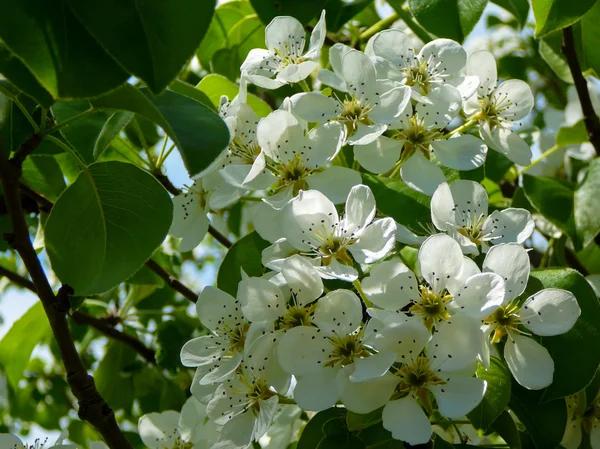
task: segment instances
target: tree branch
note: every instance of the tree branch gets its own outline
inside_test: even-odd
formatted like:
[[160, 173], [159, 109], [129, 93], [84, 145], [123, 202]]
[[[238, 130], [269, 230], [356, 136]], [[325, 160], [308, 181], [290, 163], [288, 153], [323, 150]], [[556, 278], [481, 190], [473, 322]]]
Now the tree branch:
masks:
[[563, 43], [561, 49], [567, 60], [571, 72], [582, 109], [584, 122], [588, 135], [589, 140], [594, 147], [597, 155], [600, 156], [600, 121], [593, 107], [589, 91], [587, 86], [587, 82], [584, 77], [580, 66], [575, 47], [572, 27], [570, 26], [563, 29]]
[[93, 377], [89, 375], [76, 349], [66, 318], [66, 312], [51, 287], [31, 242], [21, 202], [19, 186], [20, 167], [10, 162], [2, 146], [2, 141], [0, 135], [0, 181], [13, 232], [4, 236], [21, 257], [30, 275], [37, 294], [41, 301], [57, 343], [67, 374], [67, 381], [74, 395], [78, 400], [79, 409], [78, 414], [80, 418], [92, 424], [105, 440], [110, 449], [133, 449], [132, 445], [127, 439], [117, 424], [114, 413], [96, 389]]
[[20, 171], [23, 163], [28, 156], [42, 143], [43, 136], [37, 133], [33, 133], [14, 153], [13, 156], [10, 160], [11, 164]]
[[183, 284], [173, 276], [165, 269], [152, 259], [150, 259], [144, 264], [155, 273], [162, 279], [173, 289], [178, 292], [187, 299], [192, 302], [196, 303], [198, 299], [198, 295], [190, 289]]

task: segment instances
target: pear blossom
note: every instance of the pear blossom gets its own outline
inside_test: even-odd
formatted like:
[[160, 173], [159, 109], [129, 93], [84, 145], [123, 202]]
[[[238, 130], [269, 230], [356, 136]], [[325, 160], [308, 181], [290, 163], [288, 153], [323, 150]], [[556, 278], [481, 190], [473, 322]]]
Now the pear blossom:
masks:
[[381, 136], [370, 144], [354, 147], [355, 158], [365, 169], [378, 174], [384, 173], [399, 165], [402, 179], [411, 187], [428, 195], [432, 195], [438, 185], [446, 180], [442, 170], [431, 159], [438, 160], [442, 165], [458, 170], [471, 170], [481, 166], [485, 161], [487, 146], [479, 139], [471, 135], [448, 134], [444, 129], [457, 114], [462, 103], [460, 95], [457, 90], [447, 90], [435, 89], [428, 95], [432, 103], [417, 103], [414, 108], [409, 102], [399, 117], [389, 128], [396, 130], [389, 136]]
[[293, 114], [309, 122], [324, 122], [330, 120], [340, 121], [346, 128], [346, 143], [353, 145], [364, 145], [372, 142], [386, 131], [389, 125], [397, 119], [410, 101], [410, 90], [405, 86], [378, 79], [371, 59], [363, 53], [340, 44], [336, 44], [330, 49], [329, 58], [334, 72], [321, 70], [318, 76], [322, 82], [344, 93], [343, 98], [330, 97], [318, 92], [307, 92], [294, 95], [290, 99]]
[[180, 413], [175, 411], [168, 411], [160, 413], [151, 413], [141, 416], [138, 425], [138, 430], [142, 441], [148, 449], [209, 449], [217, 441], [219, 434], [217, 429], [207, 418], [206, 406], [191, 397], [185, 402]]
[[79, 446], [72, 444], [63, 444], [64, 440], [68, 437], [68, 432], [64, 431], [52, 446], [46, 446], [47, 440], [43, 441], [37, 439], [31, 444], [23, 443], [20, 438], [14, 435], [5, 433], [0, 433], [0, 446], [4, 449], [77, 449]]
[[293, 17], [287, 16], [277, 16], [267, 26], [265, 30], [265, 41], [267, 49], [252, 49], [240, 67], [241, 72], [246, 74], [249, 81], [258, 86], [268, 89], [276, 89], [286, 84], [299, 82], [307, 78], [318, 66], [318, 60], [326, 35], [325, 10], [323, 10], [319, 20], [312, 32], [308, 51], [304, 53], [306, 41], [306, 33], [301, 23]]
[[431, 211], [432, 221], [436, 228], [447, 233], [459, 243], [464, 254], [478, 255], [480, 246], [482, 251], [486, 252], [491, 244], [514, 242], [521, 244], [530, 237], [535, 228], [535, 223], [529, 211], [519, 208], [509, 208], [499, 211], [495, 211], [488, 215], [488, 197], [485, 189], [481, 184], [467, 180], [458, 180], [451, 184], [443, 183], [437, 188], [431, 199]]
[[562, 440], [561, 445], [567, 449], [577, 449], [581, 446], [584, 432], [589, 435], [589, 441], [591, 449], [600, 449], [600, 395], [595, 398], [587, 398], [582, 394], [578, 393], [565, 399], [567, 404], [567, 422], [565, 432]]
[[[375, 266], [361, 283], [364, 294], [376, 306], [395, 315], [400, 311], [406, 310], [420, 319], [427, 328], [431, 329], [440, 325], [445, 321], [460, 314], [468, 317], [463, 325], [472, 331], [473, 339], [478, 341], [482, 338], [477, 331], [479, 327], [479, 320], [486, 317], [502, 304], [505, 294], [505, 286], [501, 277], [493, 273], [480, 273], [474, 262], [464, 257], [458, 243], [446, 234], [437, 234], [430, 237], [421, 245], [418, 255], [418, 265], [422, 278], [420, 279], [402, 263], [396, 259], [387, 260]], [[369, 315], [377, 317], [383, 316], [375, 309], [368, 309]]]
[[429, 95], [432, 90], [439, 89], [450, 91], [449, 95], [459, 95], [465, 99], [470, 97], [477, 88], [478, 78], [474, 76], [464, 76], [460, 73], [467, 61], [466, 51], [456, 42], [449, 39], [436, 39], [424, 45], [420, 52], [416, 52], [409, 36], [398, 29], [389, 29], [379, 32], [370, 38], [365, 49], [365, 53], [373, 58], [379, 79], [388, 79], [401, 82], [411, 87], [413, 99], [419, 101], [430, 102], [422, 97]]
[[489, 147], [503, 154], [512, 161], [517, 164], [525, 166], [531, 162], [532, 153], [528, 144], [512, 130], [514, 124], [528, 115], [534, 106], [534, 98], [528, 84], [521, 80], [507, 80], [497, 85], [497, 73], [496, 62], [493, 55], [487, 51], [483, 50], [476, 52], [469, 56], [466, 71], [468, 75], [479, 76], [480, 83], [476, 93], [465, 102], [464, 112], [472, 118], [478, 120], [480, 125], [480, 135]]
[[483, 263], [483, 272], [492, 272], [502, 276], [506, 284], [505, 296], [502, 304], [483, 320], [482, 329], [486, 336], [481, 359], [484, 366], [489, 366], [490, 343], [497, 343], [506, 335], [507, 339], [504, 349], [504, 358], [508, 367], [516, 381], [527, 389], [536, 390], [544, 388], [552, 383], [554, 367], [554, 363], [547, 349], [531, 337], [532, 333], [543, 337], [558, 335], [568, 332], [575, 324], [581, 313], [577, 298], [569, 291], [553, 288], [547, 288], [533, 294], [521, 303], [516, 298], [525, 291], [530, 270], [530, 264], [526, 250], [516, 243], [496, 245], [490, 249]]
[[303, 191], [284, 208], [282, 220], [284, 234], [287, 242], [304, 256], [313, 259], [319, 273], [326, 279], [340, 279], [353, 282], [358, 276], [356, 269], [352, 266], [353, 260], [362, 264], [370, 264], [380, 260], [388, 254], [394, 246], [395, 222], [390, 218], [373, 220], [376, 212], [375, 199], [370, 189], [362, 184], [352, 188], [346, 201], [344, 216], [340, 217], [333, 203], [320, 192], [313, 190]]

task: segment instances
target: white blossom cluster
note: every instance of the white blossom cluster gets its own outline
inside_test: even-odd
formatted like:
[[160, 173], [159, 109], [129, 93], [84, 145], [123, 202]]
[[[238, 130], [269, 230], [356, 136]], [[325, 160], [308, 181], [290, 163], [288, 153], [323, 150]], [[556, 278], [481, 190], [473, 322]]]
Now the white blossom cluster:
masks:
[[[191, 394], [205, 407], [216, 441], [211, 448], [246, 448], [265, 435], [290, 402], [309, 412], [340, 405], [355, 413], [364, 414], [382, 408], [383, 426], [397, 439], [415, 445], [431, 439], [433, 416], [460, 419], [476, 407], [485, 395], [486, 382], [474, 376], [478, 365], [489, 368], [491, 355], [502, 357], [517, 382], [528, 389], [542, 389], [552, 383], [554, 363], [547, 349], [535, 338], [561, 334], [572, 328], [581, 312], [572, 292], [548, 288], [525, 297], [530, 270], [529, 256], [522, 245], [531, 235], [535, 225], [527, 210], [511, 208], [489, 213], [485, 187], [473, 181], [448, 182], [441, 167], [468, 171], [483, 165], [489, 147], [519, 165], [530, 163], [531, 149], [511, 128], [531, 111], [534, 101], [529, 85], [516, 79], [498, 83], [494, 58], [485, 50], [468, 56], [457, 42], [438, 38], [417, 51], [405, 34], [392, 28], [371, 37], [364, 52], [337, 43], [328, 51], [331, 70], [319, 69], [315, 78], [324, 86], [321, 91], [299, 93], [285, 99], [279, 109], [260, 119], [246, 101], [246, 82], [270, 89], [292, 83], [306, 87], [305, 80], [316, 70], [325, 35], [324, 14], [312, 32], [307, 53], [304, 28], [292, 17], [277, 17], [266, 28], [266, 50], [252, 50], [241, 68], [240, 92], [234, 100], [222, 99], [220, 113], [230, 128], [231, 142], [222, 157], [183, 196], [175, 198], [176, 214], [171, 233], [182, 238], [181, 250], [189, 250], [199, 243], [208, 228], [207, 211], [222, 208], [253, 192], [260, 200], [253, 222], [259, 234], [272, 243], [261, 255], [266, 274], [260, 277], [243, 276], [235, 297], [213, 287], [205, 287], [197, 301], [197, 314], [208, 333], [188, 342], [180, 352], [183, 365], [196, 368]], [[373, 192], [363, 184], [359, 169], [386, 177], [400, 176], [409, 187], [431, 196], [432, 235], [417, 236], [388, 217], [379, 217]], [[420, 247], [413, 272], [395, 250], [396, 239]], [[340, 162], [340, 150], [352, 145], [355, 164], [351, 168]], [[342, 288], [329, 288], [330, 280], [344, 283]], [[461, 116], [463, 125], [453, 124]]]

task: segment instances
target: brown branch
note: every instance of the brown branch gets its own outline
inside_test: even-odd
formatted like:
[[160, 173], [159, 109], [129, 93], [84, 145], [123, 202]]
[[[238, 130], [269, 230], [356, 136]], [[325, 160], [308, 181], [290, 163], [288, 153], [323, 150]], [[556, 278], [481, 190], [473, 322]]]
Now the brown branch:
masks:
[[213, 238], [223, 245], [224, 247], [228, 249], [232, 247], [232, 243], [222, 234], [215, 228], [211, 225], [209, 225], [209, 229], [208, 230], [209, 234], [213, 236]]
[[34, 133], [18, 148], [10, 159], [10, 163], [16, 168], [20, 171], [23, 163], [28, 156], [35, 151], [42, 142], [43, 136], [37, 133]]
[[36, 294], [35, 286], [31, 281], [20, 275], [1, 266], [0, 267], [0, 277], [5, 277], [15, 284], [21, 287], [29, 290]]
[[79, 405], [78, 415], [80, 419], [90, 422], [102, 436], [110, 449], [133, 449], [132, 445], [127, 439], [117, 423], [112, 410], [96, 389], [93, 377], [89, 375], [76, 349], [66, 317], [66, 312], [51, 287], [35, 250], [32, 245], [21, 202], [19, 186], [20, 167], [10, 162], [2, 147], [2, 141], [0, 135], [0, 181], [6, 206], [12, 226], [13, 233], [5, 235], [6, 239], [19, 254], [29, 273], [37, 294], [41, 301], [55, 338], [67, 375], [67, 381]]
[[594, 147], [597, 155], [600, 156], [600, 121], [593, 107], [589, 91], [587, 86], [587, 82], [584, 77], [580, 66], [575, 47], [572, 26], [563, 28], [563, 43], [561, 49], [567, 60], [571, 72], [582, 109], [584, 122], [588, 135], [589, 140]]
[[52, 211], [53, 203], [45, 197], [34, 191], [23, 183], [19, 183], [19, 188], [22, 193], [33, 200], [37, 202], [39, 209], [44, 212], [49, 214]]
[[171, 288], [179, 293], [187, 299], [192, 302], [196, 303], [198, 299], [198, 295], [178, 280], [173, 276], [165, 269], [152, 259], [150, 259], [144, 264], [155, 273], [168, 284]]

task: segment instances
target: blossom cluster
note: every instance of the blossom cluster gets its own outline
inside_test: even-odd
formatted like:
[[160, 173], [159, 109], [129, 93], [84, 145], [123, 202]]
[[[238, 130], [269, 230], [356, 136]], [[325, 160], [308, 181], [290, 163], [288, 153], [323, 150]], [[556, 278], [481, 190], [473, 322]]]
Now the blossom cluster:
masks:
[[[261, 253], [266, 274], [255, 278], [243, 273], [235, 297], [214, 287], [205, 287], [197, 302], [198, 317], [207, 333], [186, 343], [180, 352], [183, 365], [197, 369], [190, 391], [205, 408], [216, 435], [213, 448], [246, 448], [263, 436], [290, 402], [307, 411], [320, 411], [339, 404], [360, 415], [382, 409], [383, 425], [394, 438], [412, 444], [426, 443], [432, 436], [432, 417], [459, 419], [474, 409], [484, 397], [487, 383], [475, 375], [478, 366], [488, 369], [492, 355], [504, 360], [516, 382], [528, 389], [543, 389], [552, 383], [554, 364], [549, 352], [536, 338], [561, 334], [572, 328], [581, 313], [576, 297], [568, 291], [548, 288], [526, 296], [531, 263], [523, 245], [535, 228], [529, 211], [513, 208], [488, 212], [488, 196], [482, 184], [466, 180], [449, 182], [441, 169], [474, 170], [484, 163], [488, 148], [499, 152], [518, 165], [528, 165], [532, 150], [512, 128], [532, 110], [534, 100], [529, 86], [521, 80], [498, 81], [494, 57], [484, 50], [468, 56], [459, 43], [446, 39], [434, 39], [417, 52], [405, 34], [392, 28], [371, 37], [364, 52], [337, 43], [328, 50], [331, 70], [319, 69], [315, 79], [323, 85], [322, 91], [308, 91], [306, 80], [318, 67], [318, 57], [325, 38], [324, 14], [314, 28], [305, 54], [305, 29], [292, 17], [277, 17], [266, 28], [266, 49], [252, 50], [241, 68], [240, 93], [232, 100], [222, 98], [220, 112], [232, 134], [229, 147], [207, 173], [197, 179], [186, 195], [175, 198], [176, 216], [170, 233], [182, 239], [180, 250], [190, 250], [200, 242], [208, 227], [206, 212], [218, 210], [248, 194], [259, 200], [253, 222], [260, 235], [272, 244]], [[378, 213], [372, 189], [362, 183], [361, 172], [401, 178], [408, 186], [431, 197], [431, 233], [418, 236]], [[305, 91], [285, 99], [279, 109], [260, 119], [247, 102], [247, 82], [270, 90], [286, 84], [301, 85]], [[396, 250], [396, 240], [419, 247], [416, 264], [407, 264]], [[353, 164], [340, 157], [341, 149], [352, 147]]]

